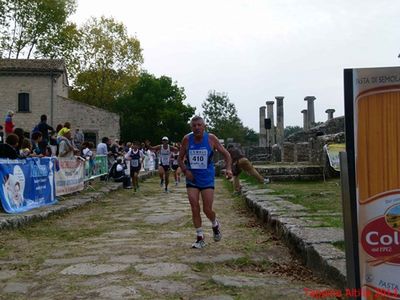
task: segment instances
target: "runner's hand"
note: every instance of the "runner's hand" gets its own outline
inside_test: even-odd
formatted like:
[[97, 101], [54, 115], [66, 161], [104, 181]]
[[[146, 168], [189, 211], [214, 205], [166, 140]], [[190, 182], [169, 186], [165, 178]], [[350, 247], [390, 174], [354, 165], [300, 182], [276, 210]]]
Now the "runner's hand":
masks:
[[185, 176], [188, 180], [193, 181], [194, 177], [191, 171], [186, 169], [185, 173], [184, 171]]
[[232, 171], [230, 170], [226, 170], [226, 177], [227, 179], [231, 179], [233, 176]]

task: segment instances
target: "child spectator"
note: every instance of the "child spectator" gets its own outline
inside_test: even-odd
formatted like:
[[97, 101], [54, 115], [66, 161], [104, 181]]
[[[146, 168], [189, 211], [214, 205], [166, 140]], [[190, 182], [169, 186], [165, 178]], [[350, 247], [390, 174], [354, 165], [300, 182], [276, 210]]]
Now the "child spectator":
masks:
[[29, 157], [31, 155], [32, 151], [32, 145], [29, 139], [24, 139], [22, 142], [20, 152], [20, 156], [23, 158]]
[[14, 112], [10, 110], [9, 112], [8, 110], [5, 120], [5, 132], [6, 136], [7, 136], [12, 133], [13, 133], [14, 128], [15, 124], [14, 124], [12, 119], [14, 115]]

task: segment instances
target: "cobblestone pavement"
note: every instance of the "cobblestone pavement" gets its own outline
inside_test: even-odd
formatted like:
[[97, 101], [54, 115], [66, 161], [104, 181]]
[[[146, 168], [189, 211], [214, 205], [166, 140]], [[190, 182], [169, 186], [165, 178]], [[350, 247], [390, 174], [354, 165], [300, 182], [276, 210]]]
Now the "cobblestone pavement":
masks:
[[303, 289], [318, 290], [332, 289], [328, 285], [321, 283], [293, 257], [282, 243], [264, 229], [247, 210], [243, 199], [232, 197], [222, 180], [218, 180], [214, 207], [222, 225], [223, 239], [218, 243], [213, 241], [210, 222], [203, 216], [207, 247], [201, 250], [189, 248], [195, 238], [184, 186], [171, 187], [171, 193], [163, 193], [157, 178], [153, 177], [141, 184], [140, 191], [136, 193], [131, 190], [119, 190], [108, 194], [96, 202], [74, 211], [26, 226], [20, 229], [0, 231], [0, 299], [211, 299], [308, 299]]

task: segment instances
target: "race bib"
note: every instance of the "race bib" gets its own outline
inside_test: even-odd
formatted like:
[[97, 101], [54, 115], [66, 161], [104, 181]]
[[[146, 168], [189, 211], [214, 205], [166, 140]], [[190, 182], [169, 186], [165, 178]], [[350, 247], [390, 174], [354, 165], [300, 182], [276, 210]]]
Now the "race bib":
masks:
[[135, 159], [131, 160], [131, 166], [134, 167], [138, 167], [139, 165], [139, 160]]
[[169, 156], [161, 156], [161, 159], [162, 165], [167, 166], [169, 165], [169, 160], [170, 162]]
[[191, 169], [207, 169], [207, 163], [208, 153], [207, 149], [202, 149], [200, 150], [189, 150], [189, 157], [190, 165]]

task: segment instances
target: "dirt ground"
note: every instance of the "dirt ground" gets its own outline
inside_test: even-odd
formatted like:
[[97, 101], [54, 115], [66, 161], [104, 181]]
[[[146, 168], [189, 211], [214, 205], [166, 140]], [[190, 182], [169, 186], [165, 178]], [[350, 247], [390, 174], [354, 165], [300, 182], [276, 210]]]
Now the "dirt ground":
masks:
[[319, 281], [291, 255], [288, 249], [262, 226], [247, 210], [241, 198], [232, 196], [222, 180], [217, 179], [214, 208], [222, 225], [223, 239], [219, 242], [213, 242], [210, 222], [203, 216], [203, 227], [205, 231], [207, 247], [203, 249], [190, 249], [195, 236], [188, 202], [183, 182], [178, 187], [172, 186], [170, 193], [164, 193], [157, 178], [153, 177], [141, 183], [139, 192], [121, 189], [110, 193], [96, 202], [66, 214], [33, 224], [17, 230], [2, 230], [0, 236], [0, 299], [219, 299], [310, 299], [305, 290], [327, 290], [333, 288]]

